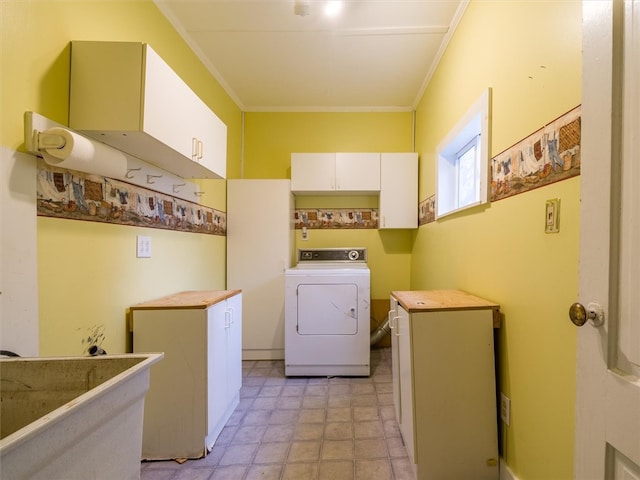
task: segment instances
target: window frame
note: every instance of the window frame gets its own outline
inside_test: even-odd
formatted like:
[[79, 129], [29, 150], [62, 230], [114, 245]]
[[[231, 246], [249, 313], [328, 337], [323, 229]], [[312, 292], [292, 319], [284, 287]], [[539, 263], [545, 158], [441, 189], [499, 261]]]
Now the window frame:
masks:
[[[489, 186], [490, 118], [491, 88], [487, 88], [468, 110], [437, 147], [436, 152], [436, 219], [489, 202]], [[477, 152], [476, 167], [478, 171], [474, 180], [476, 193], [472, 202], [461, 206], [459, 199], [460, 190], [459, 159], [475, 143]]]

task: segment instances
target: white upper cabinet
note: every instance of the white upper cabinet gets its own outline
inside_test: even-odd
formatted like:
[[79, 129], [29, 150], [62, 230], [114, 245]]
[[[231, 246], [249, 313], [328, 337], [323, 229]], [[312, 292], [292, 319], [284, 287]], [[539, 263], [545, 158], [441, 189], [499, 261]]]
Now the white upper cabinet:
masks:
[[184, 178], [226, 178], [227, 127], [160, 57], [148, 44], [133, 42], [96, 42], [74, 41], [71, 47], [71, 69], [69, 126], [77, 131]]
[[336, 174], [335, 169], [336, 153], [293, 153], [291, 157], [291, 190], [295, 193], [305, 193], [309, 194], [335, 192], [335, 180]]
[[370, 193], [377, 194], [380, 190], [380, 153], [336, 153], [336, 190]]
[[413, 229], [418, 227], [418, 153], [291, 153], [291, 191], [298, 195], [379, 195], [379, 229]]
[[418, 153], [381, 153], [381, 184], [379, 202], [379, 229], [413, 229], [418, 227]]
[[293, 192], [297, 194], [313, 194], [317, 195], [330, 194], [377, 194], [380, 190], [380, 153], [293, 153], [291, 159], [291, 187]]

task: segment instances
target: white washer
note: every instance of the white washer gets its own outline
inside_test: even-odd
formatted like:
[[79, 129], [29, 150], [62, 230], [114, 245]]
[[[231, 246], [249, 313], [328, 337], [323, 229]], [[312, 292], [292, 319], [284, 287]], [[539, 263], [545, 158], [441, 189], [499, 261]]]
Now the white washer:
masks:
[[366, 249], [362, 248], [316, 249], [298, 250], [298, 265], [285, 271], [285, 376], [370, 376], [370, 271], [366, 263]]

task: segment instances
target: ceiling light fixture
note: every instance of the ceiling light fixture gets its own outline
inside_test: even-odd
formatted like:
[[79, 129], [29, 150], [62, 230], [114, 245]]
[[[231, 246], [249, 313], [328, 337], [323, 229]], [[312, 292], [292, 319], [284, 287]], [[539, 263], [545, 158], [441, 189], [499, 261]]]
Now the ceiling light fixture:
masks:
[[294, 13], [299, 16], [306, 16], [310, 14], [310, 0], [295, 0], [294, 7]]
[[326, 4], [324, 10], [324, 12], [327, 16], [332, 17], [338, 15], [342, 8], [343, 4], [344, 3], [340, 0], [329, 0]]

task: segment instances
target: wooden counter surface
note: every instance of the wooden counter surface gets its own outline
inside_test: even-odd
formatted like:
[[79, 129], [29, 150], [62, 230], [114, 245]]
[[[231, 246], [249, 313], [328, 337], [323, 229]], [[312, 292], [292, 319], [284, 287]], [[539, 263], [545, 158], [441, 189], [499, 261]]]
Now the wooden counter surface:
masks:
[[414, 313], [435, 311], [456, 310], [468, 310], [489, 309], [493, 310], [494, 327], [499, 329], [501, 317], [499, 310], [500, 306], [496, 303], [470, 294], [459, 290], [422, 290], [418, 291], [392, 291], [391, 294], [408, 313]]
[[181, 292], [131, 306], [131, 310], [158, 309], [205, 309], [217, 303], [240, 293], [242, 290], [219, 290], [215, 291], [189, 291]]

